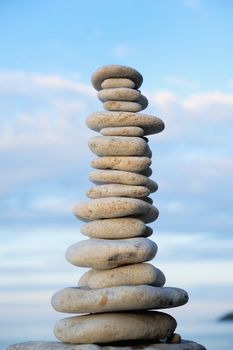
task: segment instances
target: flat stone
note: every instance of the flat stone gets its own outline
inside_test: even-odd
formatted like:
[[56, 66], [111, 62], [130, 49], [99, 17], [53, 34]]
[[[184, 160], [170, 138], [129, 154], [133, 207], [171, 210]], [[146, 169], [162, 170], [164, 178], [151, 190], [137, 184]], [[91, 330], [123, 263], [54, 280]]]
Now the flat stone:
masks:
[[99, 170], [92, 172], [89, 176], [89, 180], [97, 184], [117, 183], [120, 184], [145, 186], [146, 187], [151, 191], [149, 192], [153, 192], [157, 191], [158, 187], [157, 183], [145, 176], [138, 173], [116, 170]]
[[142, 128], [138, 127], [130, 126], [132, 127], [116, 127], [104, 128], [100, 130], [100, 133], [104, 136], [132, 136], [139, 137], [144, 135], [144, 131]]
[[152, 198], [148, 197], [143, 197], [145, 198], [139, 198], [142, 200], [150, 204], [153, 204], [153, 202]]
[[66, 258], [70, 263], [76, 266], [98, 269], [111, 269], [115, 267], [143, 262], [151, 260], [156, 255], [157, 249], [157, 245], [152, 241], [143, 237], [136, 237], [138, 238], [118, 239], [113, 240], [101, 239], [90, 239], [81, 241], [72, 245], [67, 249]]
[[54, 294], [52, 298], [52, 305], [56, 311], [67, 313], [97, 313], [121, 311], [134, 310], [160, 309], [177, 307], [186, 304], [188, 300], [188, 295], [183, 289], [168, 287], [157, 287], [145, 285], [140, 285], [136, 286], [121, 286], [97, 289], [90, 289], [82, 287], [74, 287], [66, 288]]
[[106, 157], [103, 157], [92, 160], [91, 165], [94, 168], [101, 169], [105, 169], [120, 170], [132, 172], [141, 172], [147, 169], [151, 164], [151, 159], [148, 157], [136, 157], [132, 156], [128, 157], [124, 156], [110, 156]]
[[88, 271], [81, 277], [79, 281], [78, 286], [82, 287], [86, 286], [90, 288], [103, 288], [116, 286], [129, 285], [151, 285], [161, 287], [165, 284], [165, 277], [163, 273], [158, 269], [152, 265], [147, 263], [141, 263], [139, 264], [135, 264], [123, 266], [116, 268], [105, 270], [98, 270], [92, 269]]
[[137, 313], [113, 313], [97, 315], [85, 315], [66, 318], [57, 322], [54, 329], [54, 334], [59, 340], [70, 343], [87, 343], [91, 342], [96, 343], [102, 343], [119, 341], [144, 339], [145, 337], [148, 339], [161, 339], [169, 336], [176, 327], [176, 322], [174, 318], [167, 314], [158, 312], [139, 312]]
[[140, 349], [145, 350], [208, 350], [204, 346], [197, 343], [185, 340], [182, 340], [181, 344], [175, 344], [157, 343], [151, 342], [149, 343], [142, 340], [136, 343], [134, 342], [130, 341], [120, 345], [114, 344], [116, 345], [110, 345], [102, 344], [104, 345], [88, 344], [79, 344], [77, 345], [58, 342], [40, 341], [31, 341], [18, 344], [11, 345], [5, 350], [136, 350]]
[[112, 239], [130, 238], [139, 236], [143, 236], [147, 237], [151, 235], [153, 231], [150, 227], [146, 226], [144, 222], [138, 219], [133, 218], [129, 218], [121, 218], [98, 220], [92, 221], [83, 225], [80, 229], [81, 233], [88, 236], [93, 238]]
[[148, 104], [148, 102], [147, 98], [143, 95], [141, 93], [137, 102], [142, 106], [142, 110], [143, 109], [147, 108]]
[[102, 157], [103, 156], [143, 156], [148, 150], [148, 144], [142, 138], [138, 137], [134, 137], [112, 136], [96, 136], [89, 139], [88, 145], [91, 151], [97, 155]]
[[142, 75], [136, 70], [132, 68], [127, 66], [117, 65], [105, 65], [96, 70], [93, 74], [91, 78], [92, 83], [93, 87], [97, 90], [101, 90], [101, 84], [102, 84], [104, 80], [111, 78], [125, 78], [129, 79], [133, 81], [136, 89], [140, 87], [142, 83], [143, 79]]
[[107, 219], [130, 216], [135, 217], [147, 223], [152, 222], [157, 219], [158, 215], [158, 211], [155, 207], [148, 203], [143, 200], [138, 199], [134, 198], [118, 197], [110, 197], [108, 198], [104, 198], [94, 199], [90, 201], [77, 204], [74, 208], [74, 212], [75, 216], [84, 221], [88, 221], [100, 219]]
[[149, 166], [148, 168], [141, 172], [140, 174], [146, 176], [146, 177], [150, 177], [152, 174], [152, 170]]
[[103, 89], [116, 88], [124, 88], [122, 87], [134, 89], [135, 88], [135, 84], [132, 80], [125, 78], [111, 78], [104, 80], [101, 85], [102, 90]]
[[104, 185], [101, 185], [93, 187], [87, 191], [87, 195], [88, 197], [93, 199], [97, 198], [112, 197], [129, 197], [138, 198], [147, 196], [150, 194], [150, 190], [147, 188], [143, 186], [137, 186], [118, 184], [108, 184]]
[[113, 88], [109, 89], [104, 89], [99, 91], [97, 96], [102, 102], [109, 101], [139, 101], [140, 99], [141, 94], [138, 90], [127, 88], [117, 88], [111, 89]]
[[103, 103], [103, 107], [105, 110], [112, 111], [119, 111], [134, 112], [138, 112], [144, 109], [142, 105], [141, 104], [137, 102], [119, 101], [107, 101]]
[[155, 134], [163, 131], [164, 127], [163, 121], [159, 118], [151, 115], [139, 113], [121, 112], [110, 112], [102, 111], [100, 112], [95, 112], [89, 115], [86, 121], [88, 127], [91, 129], [99, 132], [102, 129], [108, 127], [136, 126], [143, 128], [145, 135]]

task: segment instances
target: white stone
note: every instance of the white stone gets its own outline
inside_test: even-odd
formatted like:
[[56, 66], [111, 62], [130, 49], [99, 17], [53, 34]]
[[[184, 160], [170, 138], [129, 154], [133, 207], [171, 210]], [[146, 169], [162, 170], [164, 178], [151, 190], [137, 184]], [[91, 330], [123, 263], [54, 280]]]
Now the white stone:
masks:
[[140, 111], [143, 110], [143, 106], [140, 103], [136, 102], [120, 101], [107, 101], [103, 103], [103, 107], [105, 110], [112, 111], [122, 111], [135, 112], [135, 113]]
[[147, 157], [137, 157], [129, 156], [131, 157], [121, 156], [110, 156], [106, 157], [103, 157], [92, 160], [91, 165], [94, 168], [101, 169], [105, 169], [120, 170], [132, 172], [139, 172], [139, 173], [145, 170], [149, 167], [151, 163], [151, 159]]
[[127, 127], [114, 127], [104, 128], [100, 130], [100, 133], [104, 136], [131, 136], [140, 137], [144, 135], [144, 131], [142, 128], [134, 126], [131, 126]]
[[79, 203], [73, 209], [75, 216], [84, 221], [88, 221], [100, 219], [106, 219], [131, 216], [136, 217], [146, 223], [150, 223], [157, 219], [159, 213], [158, 212], [157, 208], [148, 203], [143, 200], [138, 199], [134, 198], [120, 197], [111, 197], [107, 198], [101, 198], [92, 200], [88, 202]]
[[127, 88], [113, 88], [115, 89], [109, 88], [111, 89], [104, 89], [99, 91], [97, 96], [102, 102], [109, 101], [138, 101], [140, 98], [141, 94], [138, 90]]
[[101, 185], [93, 187], [87, 191], [87, 195], [88, 197], [93, 199], [97, 198], [112, 197], [127, 197], [140, 198], [142, 197], [149, 196], [150, 192], [151, 191], [147, 188], [143, 186], [137, 186], [118, 184], [107, 184], [105, 185]]
[[152, 241], [143, 237], [136, 237], [138, 238], [118, 239], [113, 240], [101, 239], [90, 239], [81, 241], [72, 245], [67, 249], [66, 258], [70, 263], [76, 266], [93, 268], [96, 269], [109, 269], [123, 265], [139, 263], [151, 260], [156, 255], [157, 249], [157, 245]]
[[137, 286], [121, 286], [97, 289], [90, 289], [78, 287], [74, 287], [66, 288], [54, 294], [52, 298], [52, 305], [54, 309], [60, 312], [77, 314], [78, 313], [97, 313], [123, 311], [133, 310], [137, 310], [160, 309], [177, 307], [186, 304], [188, 300], [188, 295], [183, 289], [168, 287], [157, 287], [145, 285], [139, 285]]
[[135, 264], [118, 267], [113, 269], [103, 270], [98, 270], [92, 269], [88, 271], [81, 277], [79, 281], [78, 286], [82, 287], [86, 286], [90, 288], [103, 288], [116, 286], [129, 285], [153, 285], [158, 287], [162, 287], [165, 283], [165, 277], [163, 273], [158, 269], [152, 265], [147, 263], [142, 263], [138, 264]]
[[101, 85], [101, 89], [116, 88], [122, 87], [134, 89], [135, 88], [135, 84], [132, 80], [125, 78], [110, 78], [105, 80], [104, 80]]
[[149, 236], [154, 232], [150, 227], [146, 226], [144, 222], [138, 219], [126, 217], [126, 218], [105, 219], [101, 220], [95, 220], [87, 223], [83, 225], [80, 229], [81, 233], [88, 236], [92, 238], [113, 239], [130, 238], [140, 236]]

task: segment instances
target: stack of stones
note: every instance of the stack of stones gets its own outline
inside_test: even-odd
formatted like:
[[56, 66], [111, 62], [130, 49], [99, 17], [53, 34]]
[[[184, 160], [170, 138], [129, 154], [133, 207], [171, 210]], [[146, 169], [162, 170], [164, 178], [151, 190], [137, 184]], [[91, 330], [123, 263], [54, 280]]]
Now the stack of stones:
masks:
[[172, 287], [164, 287], [165, 279], [164, 273], [148, 262], [156, 256], [158, 246], [148, 238], [153, 232], [147, 224], [157, 219], [158, 211], [149, 195], [157, 190], [158, 186], [150, 177], [152, 173], [150, 166], [152, 153], [148, 145], [147, 135], [159, 133], [164, 129], [164, 121], [154, 116], [136, 113], [146, 108], [148, 102], [138, 89], [142, 82], [142, 75], [130, 67], [110, 65], [99, 69], [92, 75], [92, 84], [98, 92], [98, 97], [103, 103], [104, 111], [93, 113], [87, 119], [87, 126], [102, 135], [90, 138], [89, 145], [92, 152], [99, 157], [90, 163], [96, 170], [90, 174], [90, 180], [96, 185], [87, 191], [90, 201], [76, 205], [74, 209], [75, 216], [86, 223], [81, 227], [81, 232], [89, 238], [69, 247], [66, 254], [67, 261], [76, 266], [90, 268], [80, 279], [77, 287], [66, 288], [56, 293], [52, 298], [52, 304], [56, 311], [77, 315], [60, 320], [56, 323], [54, 332], [56, 337], [64, 343], [41, 343], [31, 342], [32, 347], [25, 347], [16, 349], [54, 349], [81, 350], [86, 348], [93, 350], [101, 348], [110, 349], [117, 349], [127, 346], [127, 350], [140, 348], [182, 350], [202, 350], [206, 348], [196, 343], [182, 340], [180, 336], [174, 332], [177, 325], [176, 320], [169, 314], [153, 310], [177, 307], [187, 303], [188, 295], [184, 290]]

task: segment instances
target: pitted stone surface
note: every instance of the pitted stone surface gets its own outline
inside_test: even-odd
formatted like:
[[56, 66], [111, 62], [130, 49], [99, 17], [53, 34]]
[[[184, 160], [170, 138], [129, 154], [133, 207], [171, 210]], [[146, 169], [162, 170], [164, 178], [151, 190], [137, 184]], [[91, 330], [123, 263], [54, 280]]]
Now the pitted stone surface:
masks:
[[23, 343], [11, 345], [5, 350], [138, 350], [139, 348], [142, 350], [207, 350], [205, 347], [197, 343], [190, 341], [182, 340], [181, 344], [177, 344], [155, 343], [153, 342], [149, 343], [142, 340], [137, 342], [137, 344], [129, 344], [132, 342], [128, 342], [124, 345], [110, 345], [102, 344], [104, 345], [88, 344], [83, 344], [79, 345], [69, 344], [59, 342], [39, 341], [31, 341]]
[[89, 176], [89, 180], [95, 183], [96, 184], [103, 184], [114, 183], [130, 185], [138, 185], [147, 187], [150, 191], [150, 192], [154, 192], [157, 191], [158, 187], [157, 183], [150, 179], [148, 177], [138, 173], [124, 171], [116, 170], [99, 170], [92, 172]]
[[115, 88], [113, 89], [104, 89], [99, 91], [97, 95], [99, 99], [103, 102], [108, 101], [139, 101], [141, 94], [138, 90], [127, 88]]
[[112, 239], [130, 238], [140, 236], [149, 236], [154, 232], [150, 227], [146, 226], [144, 222], [138, 219], [126, 217], [127, 218], [121, 218], [98, 220], [92, 221], [83, 225], [80, 230], [83, 234], [93, 238]]
[[139, 173], [145, 170], [149, 167], [151, 163], [151, 159], [147, 157], [137, 157], [129, 156], [131, 157], [121, 156], [110, 156], [106, 157], [103, 157], [92, 160], [91, 165], [94, 168], [101, 169], [105, 169], [120, 170], [132, 172], [139, 172]]
[[130, 126], [137, 126], [143, 128], [145, 135], [155, 134], [163, 131], [164, 127], [164, 123], [160, 118], [150, 115], [138, 113], [122, 112], [109, 112], [104, 111], [100, 112], [95, 112], [89, 115], [86, 121], [88, 127], [91, 129], [99, 132], [103, 128], [109, 127]]
[[125, 78], [110, 78], [105, 80], [104, 80], [102, 84], [101, 83], [101, 87], [102, 89], [117, 88], [124, 88], [122, 87], [134, 89], [135, 88], [135, 84], [132, 80]]
[[150, 190], [147, 188], [143, 186], [137, 186], [118, 184], [108, 184], [104, 185], [101, 185], [93, 187], [87, 191], [87, 195], [88, 197], [93, 199], [97, 198], [112, 197], [126, 197], [139, 198], [147, 196], [150, 194]]
[[98, 313], [133, 310], [137, 310], [160, 309], [177, 307], [185, 304], [188, 300], [188, 295], [183, 289], [168, 287], [157, 287], [145, 285], [139, 285], [137, 286], [121, 286], [97, 289], [90, 289], [82, 287], [74, 287], [66, 288], [54, 294], [52, 298], [52, 305], [54, 309], [60, 312], [71, 313]]
[[103, 239], [90, 239], [81, 241], [72, 245], [67, 249], [66, 256], [67, 260], [72, 264], [76, 266], [93, 268], [96, 269], [109, 269], [123, 265], [139, 263], [151, 260], [156, 255], [157, 249], [157, 245], [152, 241], [143, 237], [136, 237], [138, 238], [120, 239], [111, 240]]
[[112, 136], [98, 136], [90, 138], [88, 145], [92, 152], [99, 156], [143, 156], [148, 150], [148, 144], [142, 138], [138, 137], [134, 137]]
[[120, 197], [111, 197], [105, 198], [94, 199], [88, 202], [79, 203], [75, 206], [73, 210], [75, 215], [80, 219], [84, 221], [88, 221], [100, 219], [106, 219], [131, 216], [135, 217], [147, 223], [152, 222], [157, 219], [158, 215], [158, 211], [155, 207], [148, 203], [143, 200], [138, 199], [134, 198]]
[[130, 136], [139, 137], [144, 135], [144, 131], [142, 128], [134, 126], [131, 126], [127, 127], [114, 127], [104, 128], [100, 130], [100, 133], [104, 136]]
[[153, 285], [158, 287], [162, 287], [165, 283], [165, 277], [163, 273], [158, 269], [152, 265], [147, 263], [139, 263], [141, 264], [136, 264], [124, 266], [112, 269], [104, 270], [96, 270], [92, 269], [88, 271], [81, 277], [79, 281], [78, 286], [84, 287], [86, 286], [90, 288], [103, 288], [116, 286], [131, 285]]
[[112, 111], [119, 111], [138, 112], [144, 109], [142, 105], [138, 102], [120, 101], [107, 101], [103, 103], [103, 107], [105, 110]]
[[135, 88], [139, 88], [141, 86], [143, 79], [142, 75], [136, 70], [132, 68], [127, 66], [117, 65], [105, 65], [94, 72], [91, 78], [92, 84], [96, 90], [101, 90], [101, 84], [102, 84], [104, 80], [111, 78], [127, 78], [133, 81], [135, 85]]
[[145, 337], [148, 339], [160, 339], [169, 336], [176, 327], [176, 322], [174, 318], [167, 314], [159, 312], [141, 312], [136, 313], [113, 313], [97, 315], [88, 315], [71, 317], [61, 320], [56, 323], [54, 331], [55, 335], [59, 340], [70, 343], [87, 343], [91, 342], [98, 343], [103, 343], [117, 341], [144, 339]]

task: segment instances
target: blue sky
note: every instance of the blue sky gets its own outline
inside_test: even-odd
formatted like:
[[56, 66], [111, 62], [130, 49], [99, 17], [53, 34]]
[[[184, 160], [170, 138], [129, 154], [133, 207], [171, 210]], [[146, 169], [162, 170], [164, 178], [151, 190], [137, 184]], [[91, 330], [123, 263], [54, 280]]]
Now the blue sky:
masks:
[[233, 280], [231, 274], [233, 267], [232, 209], [233, 165], [232, 151], [233, 89], [233, 5], [231, 1], [186, 0], [144, 1], [75, 1], [53, 0], [36, 2], [11, 0], [0, 3], [0, 196], [0, 235], [1, 239], [0, 258], [1, 283], [0, 296], [2, 340], [12, 339], [12, 326], [15, 330], [15, 340], [27, 339], [29, 325], [32, 338], [51, 338], [53, 322], [61, 316], [50, 308], [50, 297], [56, 290], [76, 283], [83, 270], [72, 267], [64, 260], [64, 252], [69, 245], [82, 238], [79, 232], [80, 223], [72, 216], [71, 209], [74, 204], [85, 199], [85, 192], [92, 184], [88, 182], [89, 164], [94, 157], [87, 147], [88, 138], [95, 134], [84, 126], [87, 115], [102, 108], [90, 83], [90, 76], [95, 69], [104, 64], [123, 64], [133, 66], [143, 74], [144, 82], [141, 89], [148, 98], [150, 104], [146, 112], [162, 117], [166, 125], [164, 133], [149, 137], [153, 156], [153, 178], [159, 185], [159, 191], [152, 197], [160, 212], [159, 220], [151, 225], [155, 232], [153, 238], [159, 246], [159, 252], [153, 263], [163, 270], [167, 278], [167, 284], [185, 288], [191, 293], [189, 305], [172, 312], [177, 316], [179, 324], [189, 331], [186, 319], [214, 320], [223, 313], [233, 308], [232, 301]]

